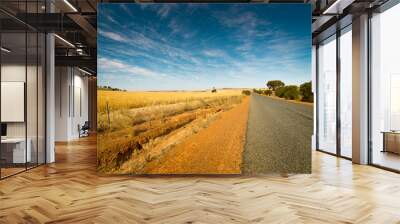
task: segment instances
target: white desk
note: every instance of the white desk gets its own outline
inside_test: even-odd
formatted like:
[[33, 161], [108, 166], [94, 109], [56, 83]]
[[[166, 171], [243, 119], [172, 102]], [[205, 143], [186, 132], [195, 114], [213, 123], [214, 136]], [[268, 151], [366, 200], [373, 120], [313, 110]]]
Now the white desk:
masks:
[[28, 143], [25, 152], [25, 138], [4, 138], [6, 139], [1, 139], [2, 148], [2, 152], [4, 146], [8, 148], [5, 150], [9, 150], [8, 146], [9, 147], [13, 147], [12, 150], [12, 163], [20, 163], [31, 162], [31, 156], [32, 158], [31, 150], [31, 146], [32, 144], [31, 139], [28, 138], [27, 141]]

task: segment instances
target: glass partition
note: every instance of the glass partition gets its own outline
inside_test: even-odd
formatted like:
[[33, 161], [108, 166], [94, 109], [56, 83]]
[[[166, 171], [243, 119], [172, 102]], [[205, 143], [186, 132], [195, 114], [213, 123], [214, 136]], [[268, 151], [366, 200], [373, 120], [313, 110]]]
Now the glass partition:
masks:
[[1, 33], [1, 40], [2, 51], [1, 62], [1, 122], [2, 129], [1, 140], [1, 162], [2, 160], [1, 173], [2, 177], [6, 177], [25, 170], [26, 168], [26, 162], [30, 162], [31, 155], [31, 151], [27, 151], [26, 136], [27, 131], [26, 120], [26, 80], [27, 71], [26, 60], [27, 56], [26, 47], [26, 32], [16, 32], [14, 33]]
[[[0, 103], [1, 138], [0, 151], [0, 177], [1, 179], [37, 166], [37, 165], [45, 163], [45, 62], [46, 57], [45, 46], [46, 42], [44, 34], [32, 27], [10, 16], [0, 12], [0, 45], [1, 49], [0, 66], [0, 88], [1, 92]], [[44, 1], [24, 2], [20, 1], [17, 5], [13, 2], [6, 3], [1, 1], [0, 6], [5, 6], [16, 9], [18, 13], [22, 13], [26, 12], [33, 13], [42, 12]], [[12, 27], [8, 24], [12, 21]]]
[[372, 59], [371, 86], [371, 111], [370, 115], [371, 125], [371, 138], [372, 142], [371, 155], [371, 162], [376, 165], [396, 170], [400, 170], [400, 65], [399, 61], [400, 43], [400, 33], [398, 30], [398, 23], [400, 20], [400, 3], [382, 13], [374, 15], [371, 20]]
[[317, 110], [318, 116], [318, 149], [324, 151], [331, 153], [336, 153], [336, 83], [336, 36], [334, 35], [319, 45], [318, 50], [318, 87], [319, 91], [318, 96]]

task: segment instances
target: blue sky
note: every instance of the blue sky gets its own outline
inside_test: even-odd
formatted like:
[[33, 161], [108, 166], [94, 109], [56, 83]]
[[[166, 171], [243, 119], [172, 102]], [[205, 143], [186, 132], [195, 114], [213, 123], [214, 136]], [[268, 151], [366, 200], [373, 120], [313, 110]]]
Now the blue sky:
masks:
[[311, 10], [309, 5], [293, 4], [136, 4], [132, 3], [122, 4], [99, 4], [98, 27], [98, 85], [108, 85], [129, 90], [197, 90], [215, 88], [256, 88], [265, 87], [266, 80], [281, 79], [287, 84], [298, 84], [311, 80]]

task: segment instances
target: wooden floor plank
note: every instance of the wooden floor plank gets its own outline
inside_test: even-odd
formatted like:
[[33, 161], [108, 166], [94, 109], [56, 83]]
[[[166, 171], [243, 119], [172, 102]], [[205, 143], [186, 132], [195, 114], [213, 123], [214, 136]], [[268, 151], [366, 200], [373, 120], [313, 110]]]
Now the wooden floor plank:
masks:
[[291, 175], [284, 177], [279, 175], [228, 177], [214, 177], [196, 176], [181, 177], [171, 176], [159, 177], [105, 176], [96, 173], [96, 142], [94, 136], [66, 144], [57, 144], [56, 155], [56, 163], [40, 167], [0, 181], [0, 223], [211, 223], [400, 223], [400, 175], [368, 166], [355, 165], [348, 161], [318, 152], [313, 152], [313, 173], [309, 175]]

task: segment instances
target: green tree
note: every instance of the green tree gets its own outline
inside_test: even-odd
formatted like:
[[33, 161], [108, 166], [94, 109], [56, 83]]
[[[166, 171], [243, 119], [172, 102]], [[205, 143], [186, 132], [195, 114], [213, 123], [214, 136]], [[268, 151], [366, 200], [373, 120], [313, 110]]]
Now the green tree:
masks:
[[302, 97], [302, 99], [300, 100], [307, 102], [313, 102], [313, 98], [312, 87], [311, 80], [310, 82], [306, 82], [300, 85], [300, 93]]
[[272, 91], [276, 91], [279, 88], [285, 86], [284, 82], [283, 82], [280, 80], [271, 80], [266, 83], [266, 84], [268, 88], [274, 90]]

